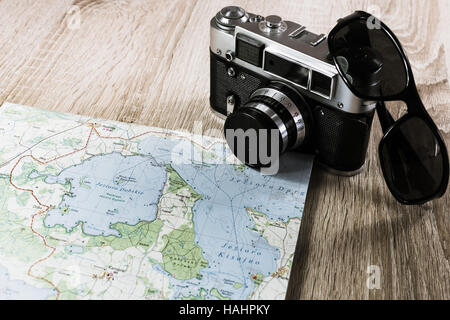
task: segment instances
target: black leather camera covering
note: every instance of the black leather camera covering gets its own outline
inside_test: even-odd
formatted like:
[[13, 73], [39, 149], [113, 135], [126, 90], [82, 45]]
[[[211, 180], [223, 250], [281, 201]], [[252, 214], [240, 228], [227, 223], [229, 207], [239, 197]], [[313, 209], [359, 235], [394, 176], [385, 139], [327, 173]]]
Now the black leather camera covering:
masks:
[[[370, 134], [375, 110], [362, 114], [350, 114], [322, 104], [306, 97], [305, 98], [311, 110], [313, 131], [313, 136], [309, 144], [301, 147], [297, 151], [317, 154], [319, 161], [332, 169], [347, 172], [359, 170], [364, 165], [369, 142]], [[235, 110], [239, 109], [249, 101], [252, 94], [255, 90], [270, 83], [269, 79], [263, 77], [224, 59], [211, 52], [210, 101], [212, 109], [225, 116], [227, 115], [227, 96], [235, 95]], [[226, 71], [231, 67], [235, 70], [235, 77], [230, 77]]]

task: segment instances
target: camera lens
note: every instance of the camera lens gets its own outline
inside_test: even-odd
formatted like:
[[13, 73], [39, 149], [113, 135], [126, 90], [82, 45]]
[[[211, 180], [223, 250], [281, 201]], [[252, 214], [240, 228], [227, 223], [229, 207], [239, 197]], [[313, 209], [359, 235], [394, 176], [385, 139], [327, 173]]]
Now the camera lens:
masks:
[[309, 107], [303, 97], [295, 90], [281, 83], [271, 83], [270, 85], [257, 89], [246, 104], [230, 115], [225, 122], [225, 136], [230, 148], [240, 161], [252, 167], [259, 168], [271, 165], [269, 158], [278, 157], [284, 152], [300, 147], [308, 138], [310, 127], [309, 122], [310, 116]]

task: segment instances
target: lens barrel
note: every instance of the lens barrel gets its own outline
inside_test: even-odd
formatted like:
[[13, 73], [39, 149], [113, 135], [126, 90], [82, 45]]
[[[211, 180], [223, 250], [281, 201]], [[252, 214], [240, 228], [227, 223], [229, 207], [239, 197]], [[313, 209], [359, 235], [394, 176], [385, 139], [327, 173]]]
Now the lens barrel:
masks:
[[[278, 156], [290, 149], [294, 149], [301, 146], [308, 137], [309, 127], [309, 107], [301, 95], [295, 90], [281, 83], [276, 82], [264, 87], [257, 89], [251, 96], [250, 100], [241, 108], [230, 115], [225, 122], [225, 136], [230, 147], [238, 159], [250, 166], [255, 167], [263, 167], [264, 165], [261, 160], [261, 151], [264, 153], [270, 151], [274, 144], [273, 137], [269, 131], [278, 130]], [[241, 137], [236, 137], [238, 132], [247, 135], [242, 139], [235, 139]], [[250, 139], [250, 134], [253, 130], [256, 139]], [[245, 154], [239, 154], [238, 150], [242, 150], [245, 149]], [[250, 161], [251, 154], [256, 161]], [[239, 143], [245, 143], [245, 146], [240, 146]], [[262, 134], [264, 130], [268, 133], [266, 135]]]

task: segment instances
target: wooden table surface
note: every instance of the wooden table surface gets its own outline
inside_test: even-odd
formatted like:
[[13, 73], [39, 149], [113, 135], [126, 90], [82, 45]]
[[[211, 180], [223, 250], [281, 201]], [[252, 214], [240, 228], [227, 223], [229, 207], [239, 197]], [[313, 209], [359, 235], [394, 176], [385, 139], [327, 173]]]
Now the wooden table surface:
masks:
[[[221, 129], [222, 123], [209, 110], [209, 21], [217, 11], [232, 2], [219, 0], [80, 0], [2, 0], [0, 7], [0, 104], [6, 101], [54, 110], [180, 130], [191, 130], [195, 120], [203, 120], [203, 129]], [[335, 177], [316, 167], [313, 174], [288, 292], [289, 299], [450, 299], [450, 224], [449, 218], [450, 192], [441, 199], [422, 206], [408, 207], [399, 205], [389, 193], [382, 177], [376, 150], [381, 137], [381, 127], [375, 119], [366, 169], [361, 175], [351, 178]], [[360, 8], [375, 13], [392, 28], [404, 45], [412, 63], [423, 100], [450, 145], [450, 91], [447, 71], [450, 67], [450, 35], [448, 26], [450, 3], [446, 0], [412, 0], [408, 1], [388, 0], [333, 0], [249, 1], [233, 1], [250, 11], [264, 15], [277, 14], [307, 26], [316, 33], [328, 33], [338, 19]], [[366, 285], [369, 265], [377, 265], [381, 272], [380, 289], [369, 290]], [[396, 116], [400, 115], [404, 107], [396, 102], [389, 107]]]

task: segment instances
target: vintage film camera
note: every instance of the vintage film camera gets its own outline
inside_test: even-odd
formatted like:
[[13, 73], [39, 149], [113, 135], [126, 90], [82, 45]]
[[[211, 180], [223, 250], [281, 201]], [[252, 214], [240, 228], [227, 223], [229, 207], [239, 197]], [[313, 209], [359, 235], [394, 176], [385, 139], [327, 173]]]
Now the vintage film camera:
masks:
[[[225, 129], [259, 130], [265, 128], [279, 131], [280, 154], [289, 150], [302, 152], [315, 153], [320, 163], [335, 174], [350, 176], [360, 173], [364, 166], [373, 119], [376, 107], [375, 102], [361, 100], [350, 91], [339, 74], [329, 53], [325, 34], [318, 35], [307, 31], [306, 27], [290, 21], [284, 21], [278, 16], [264, 17], [250, 13], [239, 7], [232, 6], [222, 9], [211, 21], [210, 59], [211, 67], [211, 91], [210, 102], [212, 109], [222, 117], [226, 117]], [[245, 164], [256, 167], [260, 166], [260, 162], [250, 163], [247, 156], [237, 156]], [[235, 145], [232, 149], [236, 155]]]

